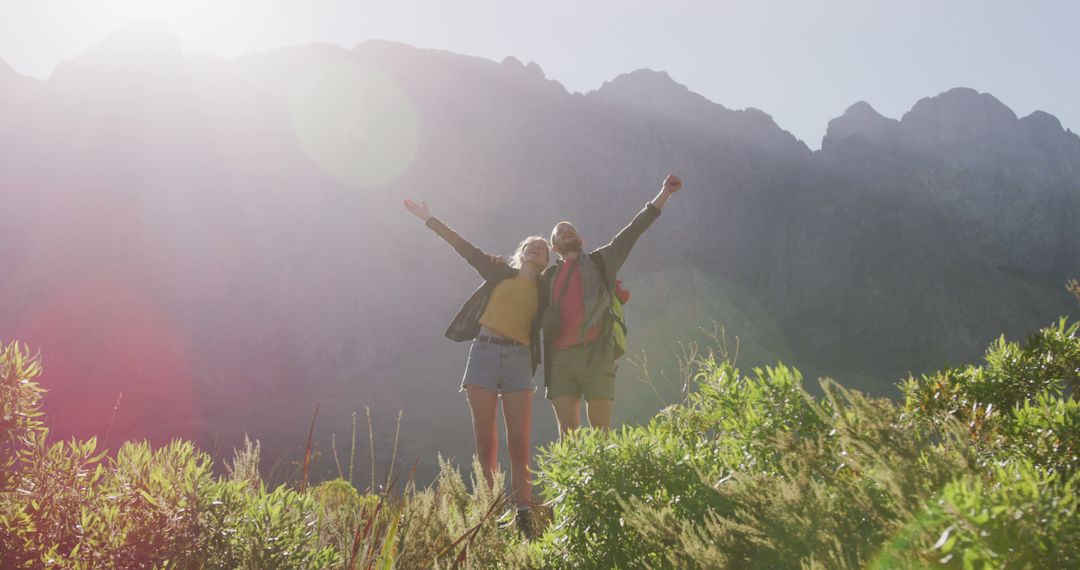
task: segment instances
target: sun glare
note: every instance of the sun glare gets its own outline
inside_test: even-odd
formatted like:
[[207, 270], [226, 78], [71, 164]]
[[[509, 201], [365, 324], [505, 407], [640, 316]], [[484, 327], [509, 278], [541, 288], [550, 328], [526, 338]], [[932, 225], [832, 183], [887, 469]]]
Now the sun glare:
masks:
[[178, 37], [186, 49], [224, 54], [235, 54], [246, 51], [265, 22], [266, 12], [264, 4], [255, 0], [86, 0], [65, 2], [69, 17], [75, 15], [91, 28], [108, 31], [116, 30], [136, 21], [153, 21], [163, 23]]

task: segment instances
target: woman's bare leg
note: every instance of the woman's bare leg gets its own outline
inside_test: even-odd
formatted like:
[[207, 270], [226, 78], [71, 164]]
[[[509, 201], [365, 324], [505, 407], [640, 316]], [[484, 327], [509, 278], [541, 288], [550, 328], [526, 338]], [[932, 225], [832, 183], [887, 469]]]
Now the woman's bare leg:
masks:
[[531, 419], [533, 390], [528, 389], [503, 394], [503, 414], [507, 435], [507, 441], [511, 464], [511, 483], [514, 501], [518, 508], [530, 508], [532, 503], [530, 475], [528, 470], [531, 452]]
[[486, 389], [473, 385], [465, 385], [466, 391], [472, 417], [476, 447], [476, 453], [489, 487], [493, 485], [494, 472], [497, 465], [498, 442], [496, 425], [497, 421], [498, 395]]

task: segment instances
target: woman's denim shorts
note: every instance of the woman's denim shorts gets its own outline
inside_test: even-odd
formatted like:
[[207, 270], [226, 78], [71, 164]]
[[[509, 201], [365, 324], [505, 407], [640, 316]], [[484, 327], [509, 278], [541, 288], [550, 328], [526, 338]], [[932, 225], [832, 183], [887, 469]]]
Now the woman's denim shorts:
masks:
[[495, 344], [481, 340], [474, 340], [470, 348], [466, 369], [460, 390], [464, 391], [466, 385], [474, 385], [496, 393], [508, 393], [534, 388], [532, 380], [531, 355], [530, 348], [519, 344], [507, 345]]

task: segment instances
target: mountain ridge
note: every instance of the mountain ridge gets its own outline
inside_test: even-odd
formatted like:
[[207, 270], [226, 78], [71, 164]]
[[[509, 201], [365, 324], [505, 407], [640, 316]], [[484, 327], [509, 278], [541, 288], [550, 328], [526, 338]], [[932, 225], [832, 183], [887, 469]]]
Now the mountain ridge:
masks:
[[[19, 74], [0, 58], [0, 80], [11, 74], [35, 81], [46, 82], [71, 62], [82, 60], [87, 57], [100, 57], [104, 54], [136, 54], [140, 57], [161, 56], [201, 57], [205, 54], [183, 52], [179, 39], [164, 23], [152, 20], [145, 20], [132, 23], [113, 32], [87, 52], [60, 64], [50, 77], [38, 80]], [[581, 93], [581, 95], [619, 100], [646, 108], [655, 107], [657, 102], [625, 97], [637, 89], [639, 98], [656, 95], [648, 89], [668, 89], [670, 93], [692, 96], [726, 111], [741, 112], [776, 123], [768, 113], [757, 108], [731, 109], [691, 90], [671, 77], [667, 71], [639, 68], [603, 81], [598, 88]], [[301, 44], [231, 57], [211, 56], [224, 61], [241, 60], [285, 50], [326, 49], [361, 53], [368, 50], [415, 54], [434, 54], [448, 59], [469, 60], [486, 65], [500, 65], [512, 68], [524, 68], [527, 76], [543, 79], [562, 88], [564, 93], [573, 95], [558, 80], [547, 77], [540, 65], [535, 62], [523, 63], [513, 55], [507, 55], [500, 63], [481, 56], [469, 56], [442, 49], [415, 47], [402, 42], [371, 38], [348, 48], [332, 43], [315, 43]], [[1020, 118], [990, 93], [981, 93], [969, 87], [954, 87], [936, 95], [924, 97], [915, 102], [901, 117], [900, 122], [914, 111], [918, 115], [927, 107], [939, 106], [943, 100], [977, 97], [987, 102], [989, 107], [1004, 111], [1015, 119]], [[1058, 118], [1043, 110], [1036, 110], [1024, 117], [1047, 117], [1066, 133], [1076, 134], [1070, 129], [1064, 128]], [[856, 101], [848, 109], [862, 105], [874, 109], [866, 101]], [[830, 121], [841, 119], [843, 115]]]

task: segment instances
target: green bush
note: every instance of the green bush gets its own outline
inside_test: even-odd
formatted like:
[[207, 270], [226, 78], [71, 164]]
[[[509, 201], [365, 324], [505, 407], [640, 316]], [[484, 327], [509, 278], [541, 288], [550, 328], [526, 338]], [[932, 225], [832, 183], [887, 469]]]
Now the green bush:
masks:
[[30, 354], [27, 347], [11, 342], [6, 347], [0, 342], [0, 493], [13, 492], [18, 461], [47, 431], [41, 420], [41, 401], [44, 391], [35, 380], [41, 373], [40, 359]]
[[687, 520], [668, 509], [655, 509], [636, 501], [629, 521], [648, 543], [667, 546], [666, 565], [675, 568], [791, 568], [795, 567], [848, 568], [865, 567], [876, 555], [881, 545], [921, 507], [921, 499], [973, 463], [958, 429], [936, 448], [923, 433], [900, 427], [894, 405], [886, 399], [873, 399], [824, 381], [825, 400], [811, 407], [826, 430], [811, 437], [803, 433], [781, 432], [770, 440], [778, 458], [772, 472], [736, 472], [713, 491], [734, 508], [710, 512], [704, 521]]
[[197, 451], [190, 442], [176, 442], [154, 451], [145, 443], [126, 443], [113, 458], [103, 463], [103, 454], [95, 454], [94, 440], [46, 445], [41, 439], [21, 463], [17, 492], [6, 497], [0, 517], [0, 558], [4, 568], [310, 568], [326, 568], [340, 558], [332, 548], [319, 548], [314, 499], [281, 486], [270, 493], [261, 486], [254, 491], [243, 483], [213, 478], [208, 456]]
[[555, 523], [540, 540], [537, 565], [547, 568], [625, 568], [658, 563], [663, 559], [665, 549], [639, 540], [634, 530], [626, 523], [625, 501], [635, 499], [649, 506], [672, 506], [681, 516], [695, 518], [721, 506], [697, 467], [698, 461], [682, 440], [653, 426], [645, 427], [630, 427], [611, 433], [588, 430], [580, 430], [551, 445], [538, 459], [539, 482], [552, 508]]
[[772, 440], [783, 433], [796, 438], [816, 437], [824, 432], [826, 425], [816, 407], [829, 406], [829, 402], [816, 402], [803, 390], [801, 372], [779, 363], [776, 367], [754, 368], [750, 374], [743, 374], [729, 361], [709, 356], [698, 359], [693, 379], [694, 391], [689, 394], [685, 403], [667, 408], [657, 416], [656, 429], [676, 436], [695, 451], [696, 466], [712, 480], [736, 470], [743, 473], [772, 473], [776, 468], [779, 457]]
[[437, 568], [524, 568], [527, 563], [527, 548], [514, 526], [511, 512], [507, 512], [510, 502], [497, 490], [503, 488], [503, 474], [496, 472], [493, 491], [487, 487], [479, 462], [473, 461], [470, 492], [458, 470], [440, 457], [440, 472], [434, 484], [428, 489], [419, 489], [410, 484], [403, 495], [395, 558], [395, 564], [400, 568], [425, 568], [433, 565]]
[[0, 569], [78, 568], [203, 568], [212, 569], [425, 567], [435, 565], [484, 568], [493, 566], [524, 567], [526, 549], [513, 527], [503, 529], [498, 520], [506, 501], [481, 483], [470, 493], [457, 470], [444, 461], [439, 479], [432, 488], [419, 490], [410, 482], [402, 496], [360, 495], [352, 485], [341, 480], [319, 484], [303, 494], [285, 485], [269, 491], [258, 475], [259, 446], [247, 440], [230, 467], [230, 477], [213, 476], [211, 458], [183, 440], [155, 449], [144, 442], [124, 444], [111, 458], [97, 449], [96, 440], [49, 443], [40, 419], [40, 360], [14, 342], [0, 353], [0, 397], [5, 413], [0, 434], [3, 467], [0, 490]]
[[667, 512], [667, 516], [699, 525], [718, 513], [729, 513], [739, 505], [713, 489], [735, 472], [745, 475], [775, 473], [784, 458], [776, 440], [782, 435], [793, 441], [817, 437], [826, 426], [820, 417], [822, 403], [817, 403], [802, 389], [799, 371], [781, 365], [744, 375], [729, 362], [709, 357], [697, 361], [696, 390], [684, 404], [666, 409], [646, 427], [626, 427], [612, 434], [583, 429], [552, 445], [538, 457], [538, 481], [554, 511], [554, 524], [542, 539], [535, 558], [542, 567], [626, 568], [665, 565], [672, 550], [670, 537], [658, 542], [642, 540], [641, 532], [627, 521], [630, 511], [640, 513], [655, 509]]
[[243, 568], [248, 569], [271, 568], [303, 568], [320, 569], [339, 565], [343, 559], [341, 553], [328, 546], [319, 547], [317, 503], [311, 495], [301, 493], [282, 485], [269, 492], [262, 484], [254, 493], [245, 485], [230, 481], [222, 481], [213, 486], [208, 497], [214, 507], [208, 512], [207, 523], [202, 535], [208, 542], [204, 556], [207, 560], [204, 568]]
[[1068, 478], [1074, 476], [1080, 463], [1080, 401], [1053, 396], [1045, 392], [1038, 395], [1034, 401], [1029, 401], [1015, 408], [1004, 428], [1000, 456], [1029, 461], [1035, 466]]
[[910, 378], [901, 385], [907, 414], [919, 420], [933, 422], [947, 416], [958, 418], [968, 424], [973, 434], [978, 434], [986, 421], [997, 412], [999, 416], [1045, 392], [1055, 396], [1074, 393], [1080, 379], [1080, 338], [1077, 333], [1080, 322], [1069, 324], [1062, 318], [1058, 323], [1030, 335], [1025, 345], [1006, 341], [1002, 336], [987, 349], [984, 366], [968, 366], [952, 368], [918, 378]]
[[534, 551], [534, 561], [543, 567], [800, 568], [920, 568], [930, 566], [1077, 567], [1076, 549], [1080, 539], [1074, 499], [1080, 408], [1073, 395], [1080, 370], [1078, 327], [1061, 321], [1030, 336], [1024, 345], [999, 340], [988, 349], [985, 365], [954, 368], [903, 383], [904, 401], [900, 406], [822, 381], [825, 397], [818, 400], [802, 389], [799, 371], [780, 366], [742, 375], [731, 363], [707, 358], [697, 361], [696, 390], [683, 404], [664, 410], [647, 428], [631, 427], [609, 435], [586, 430], [550, 447], [538, 460], [543, 492], [554, 507], [554, 523]]
[[11, 492], [5, 494], [0, 516], [0, 558], [4, 568], [64, 567], [66, 561], [83, 556], [95, 556], [87, 550], [94, 545], [84, 543], [84, 510], [99, 498], [96, 492], [102, 476], [101, 454], [96, 454], [96, 440], [63, 442], [46, 446], [45, 434], [41, 433], [27, 449], [22, 450], [13, 476], [14, 486]]
[[917, 522], [919, 536], [911, 541], [918, 548], [908, 548], [901, 558], [907, 566], [914, 568], [937, 566], [948, 568], [1080, 568], [1080, 517], [1076, 503], [1080, 482], [1077, 476], [1067, 478], [1026, 461], [1019, 461], [994, 468], [991, 476], [964, 476], [946, 485], [936, 500], [928, 502], [925, 513]]

